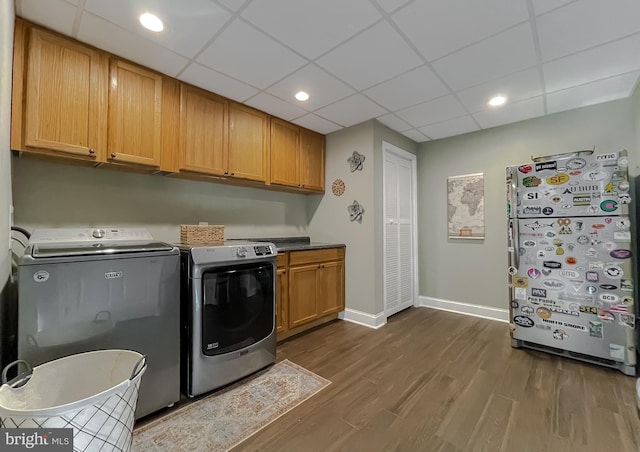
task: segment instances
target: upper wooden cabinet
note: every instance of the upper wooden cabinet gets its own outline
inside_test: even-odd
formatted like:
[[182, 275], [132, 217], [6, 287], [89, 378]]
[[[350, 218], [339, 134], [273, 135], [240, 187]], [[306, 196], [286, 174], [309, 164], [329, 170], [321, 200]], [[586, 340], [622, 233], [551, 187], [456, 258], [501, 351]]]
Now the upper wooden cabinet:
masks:
[[324, 192], [325, 164], [325, 141], [324, 136], [298, 126], [276, 118], [271, 118], [271, 165], [270, 178], [272, 184], [298, 188], [311, 191]]
[[22, 20], [16, 21], [14, 54], [14, 76], [13, 80], [11, 146], [15, 150], [31, 151], [51, 155], [58, 155], [91, 161], [104, 161], [107, 149], [107, 124], [108, 58], [106, 54], [42, 30], [31, 27]]
[[231, 176], [258, 181], [265, 182], [267, 177], [269, 142], [269, 119], [267, 114], [234, 102], [230, 102], [229, 113], [229, 133], [228, 170]]
[[14, 150], [75, 160], [97, 166], [105, 164], [132, 168], [136, 171], [156, 172], [194, 179], [217, 180], [236, 184], [302, 192], [324, 192], [324, 136], [270, 116], [265, 113], [129, 62], [18, 18], [15, 28], [12, 104], [11, 145]]
[[236, 103], [214, 94], [186, 84], [181, 84], [180, 105], [180, 160], [178, 164], [179, 170], [262, 182], [266, 182], [268, 159], [268, 116], [264, 113]]
[[228, 101], [219, 96], [189, 85], [182, 84], [180, 90], [180, 157], [178, 165], [178, 169], [213, 175], [225, 176], [228, 172]]
[[108, 150], [107, 159], [113, 162], [159, 167], [161, 154], [161, 119], [162, 97], [162, 76], [156, 73], [114, 58], [110, 62], [110, 81], [108, 127]]

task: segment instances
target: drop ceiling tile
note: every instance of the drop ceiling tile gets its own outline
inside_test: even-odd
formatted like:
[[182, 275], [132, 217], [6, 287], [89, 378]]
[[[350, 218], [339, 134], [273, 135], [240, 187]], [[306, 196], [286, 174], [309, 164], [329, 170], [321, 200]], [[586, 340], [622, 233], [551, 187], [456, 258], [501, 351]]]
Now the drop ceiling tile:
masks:
[[[87, 0], [85, 10], [101, 17], [121, 27], [152, 41], [188, 58], [194, 57], [214, 35], [227, 21], [231, 16], [229, 12], [208, 0], [189, 0], [189, 7], [185, 8], [184, 3], [171, 0]], [[155, 14], [163, 21], [165, 28], [162, 32], [156, 33], [145, 29], [139, 22], [138, 17], [145, 12], [151, 12]]]
[[357, 94], [315, 111], [316, 114], [322, 117], [345, 127], [351, 126], [367, 120], [387, 113], [387, 111], [360, 94]]
[[259, 90], [220, 73], [196, 63], [191, 63], [179, 76], [180, 80], [187, 82], [204, 89], [232, 99], [241, 102], [256, 94]]
[[627, 97], [632, 94], [638, 82], [640, 75], [639, 71], [623, 75], [593, 82], [583, 85], [555, 92], [547, 95], [547, 108], [549, 113], [553, 113], [582, 107]]
[[419, 130], [413, 129], [411, 129], [400, 133], [402, 133], [405, 136], [413, 140], [418, 143], [429, 141], [430, 141], [430, 138], [425, 136]]
[[473, 45], [441, 59], [433, 63], [434, 69], [448, 84], [451, 89], [459, 90], [489, 81], [493, 79], [537, 65], [537, 59], [529, 24], [527, 23], [516, 27]]
[[500, 108], [479, 112], [472, 115], [483, 129], [520, 121], [537, 117], [544, 115], [544, 106], [542, 97], [535, 98], [513, 103], [509, 103]]
[[339, 125], [325, 119], [313, 114], [308, 114], [292, 121], [294, 123], [301, 126], [315, 131], [322, 134], [326, 134], [342, 129], [342, 126]]
[[399, 131], [404, 131], [412, 128], [412, 126], [407, 123], [394, 114], [385, 114], [387, 115], [380, 116], [376, 118], [379, 122], [394, 130]]
[[188, 63], [187, 59], [161, 46], [113, 24], [101, 18], [85, 12], [82, 16], [78, 33], [79, 40], [112, 53], [168, 75], [174, 76]]
[[262, 92], [243, 103], [275, 116], [288, 121], [306, 114], [308, 112], [303, 109], [284, 101], [269, 94]]
[[540, 15], [547, 12], [557, 8], [575, 0], [532, 0], [534, 11], [536, 15]]
[[304, 65], [306, 61], [291, 51], [267, 36], [240, 20], [236, 20], [218, 36], [210, 46], [201, 53], [197, 60], [201, 64], [228, 75], [250, 85], [263, 89]]
[[397, 110], [442, 96], [450, 92], [445, 86], [427, 66], [422, 66], [404, 74], [368, 89], [363, 93], [367, 96], [391, 111]]
[[582, 0], [571, 3], [548, 14], [543, 15], [537, 18], [537, 27], [541, 53], [543, 61], [547, 61], [589, 48], [603, 43], [629, 35], [640, 31], [640, 2], [636, 0], [619, 0], [613, 1], [591, 0]]
[[405, 42], [387, 22], [381, 22], [317, 60], [317, 64], [324, 68], [358, 90], [364, 89], [403, 73], [422, 64], [422, 60]]
[[223, 5], [231, 10], [236, 11], [238, 11], [243, 5], [247, 3], [247, 0], [217, 0], [218, 3]]
[[545, 81], [547, 91], [555, 91], [605, 78], [640, 69], [640, 34], [632, 36], [547, 63], [543, 65]]
[[389, 13], [396, 10], [411, 1], [412, 0], [375, 0], [379, 5], [381, 7], [388, 13]]
[[71, 4], [62, 0], [52, 0], [47, 2], [47, 8], [42, 7], [42, 0], [20, 0], [15, 2], [16, 11], [16, 15], [28, 20], [64, 34], [70, 36], [72, 35], [74, 21], [76, 16], [77, 8]]
[[308, 100], [300, 103], [300, 106], [310, 111], [317, 109], [341, 99], [355, 94], [354, 90], [325, 71], [314, 64], [309, 64], [267, 89], [267, 92], [284, 100], [294, 103], [298, 103], [294, 96], [298, 91], [303, 90], [307, 92], [310, 96]]
[[479, 130], [478, 126], [471, 116], [464, 116], [439, 123], [433, 124], [418, 128], [421, 132], [433, 139], [438, 139], [462, 134], [474, 131]]
[[525, 0], [500, 0], [466, 1], [462, 7], [460, 2], [448, 0], [431, 0], [427, 1], [416, 1], [394, 14], [392, 18], [395, 22], [428, 61], [432, 61], [519, 23], [528, 20], [528, 12]]
[[271, 36], [310, 59], [314, 59], [380, 19], [381, 15], [368, 0], [274, 0], [270, 1], [254, 1], [241, 13], [243, 17]]
[[503, 95], [513, 102], [541, 95], [543, 90], [540, 76], [538, 68], [534, 67], [517, 73], [460, 91], [456, 93], [459, 99], [469, 112], [473, 113], [484, 110], [488, 108], [487, 103], [491, 98], [497, 95]]
[[467, 114], [464, 108], [453, 95], [448, 95], [437, 99], [414, 106], [395, 112], [399, 117], [407, 122], [414, 127], [421, 127], [425, 125], [436, 123], [462, 116]]

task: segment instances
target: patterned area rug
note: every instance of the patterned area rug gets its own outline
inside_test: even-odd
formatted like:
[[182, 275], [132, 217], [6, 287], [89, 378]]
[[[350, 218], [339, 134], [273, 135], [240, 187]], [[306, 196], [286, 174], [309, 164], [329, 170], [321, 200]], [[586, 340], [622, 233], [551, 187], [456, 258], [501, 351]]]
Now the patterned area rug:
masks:
[[132, 451], [227, 451], [312, 396], [331, 383], [327, 380], [287, 360], [284, 360], [257, 374], [247, 378], [227, 388], [176, 410], [135, 430]]

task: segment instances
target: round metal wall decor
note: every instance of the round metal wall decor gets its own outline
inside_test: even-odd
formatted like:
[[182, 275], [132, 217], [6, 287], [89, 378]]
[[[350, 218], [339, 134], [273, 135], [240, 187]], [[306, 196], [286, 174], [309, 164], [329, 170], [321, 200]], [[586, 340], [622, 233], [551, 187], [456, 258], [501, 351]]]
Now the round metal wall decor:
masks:
[[354, 150], [352, 156], [347, 159], [348, 162], [350, 166], [350, 170], [351, 172], [355, 172], [357, 170], [362, 171], [364, 162], [365, 160], [365, 155], [361, 154]]
[[332, 191], [335, 196], [341, 196], [345, 191], [345, 186], [344, 182], [340, 179], [337, 179], [333, 182], [332, 187]]

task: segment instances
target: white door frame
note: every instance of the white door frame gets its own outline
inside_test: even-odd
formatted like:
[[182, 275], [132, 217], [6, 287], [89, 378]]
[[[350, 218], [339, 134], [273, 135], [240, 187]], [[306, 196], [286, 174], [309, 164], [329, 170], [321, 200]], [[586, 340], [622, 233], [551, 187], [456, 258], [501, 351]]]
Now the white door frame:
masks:
[[[418, 306], [418, 285], [418, 253], [417, 230], [417, 156], [385, 141], [382, 142], [383, 160], [383, 188], [382, 224], [383, 238], [382, 242], [383, 248], [383, 272], [386, 267], [387, 251], [385, 246], [386, 242], [385, 211], [386, 213], [386, 168], [385, 159], [388, 154], [392, 154], [398, 157], [411, 161], [412, 171], [412, 185], [411, 189], [412, 195], [412, 204], [411, 209], [412, 218], [411, 225], [412, 229], [413, 261], [413, 299], [413, 306]], [[383, 275], [383, 297], [385, 318], [389, 317], [386, 304], [386, 275]]]

